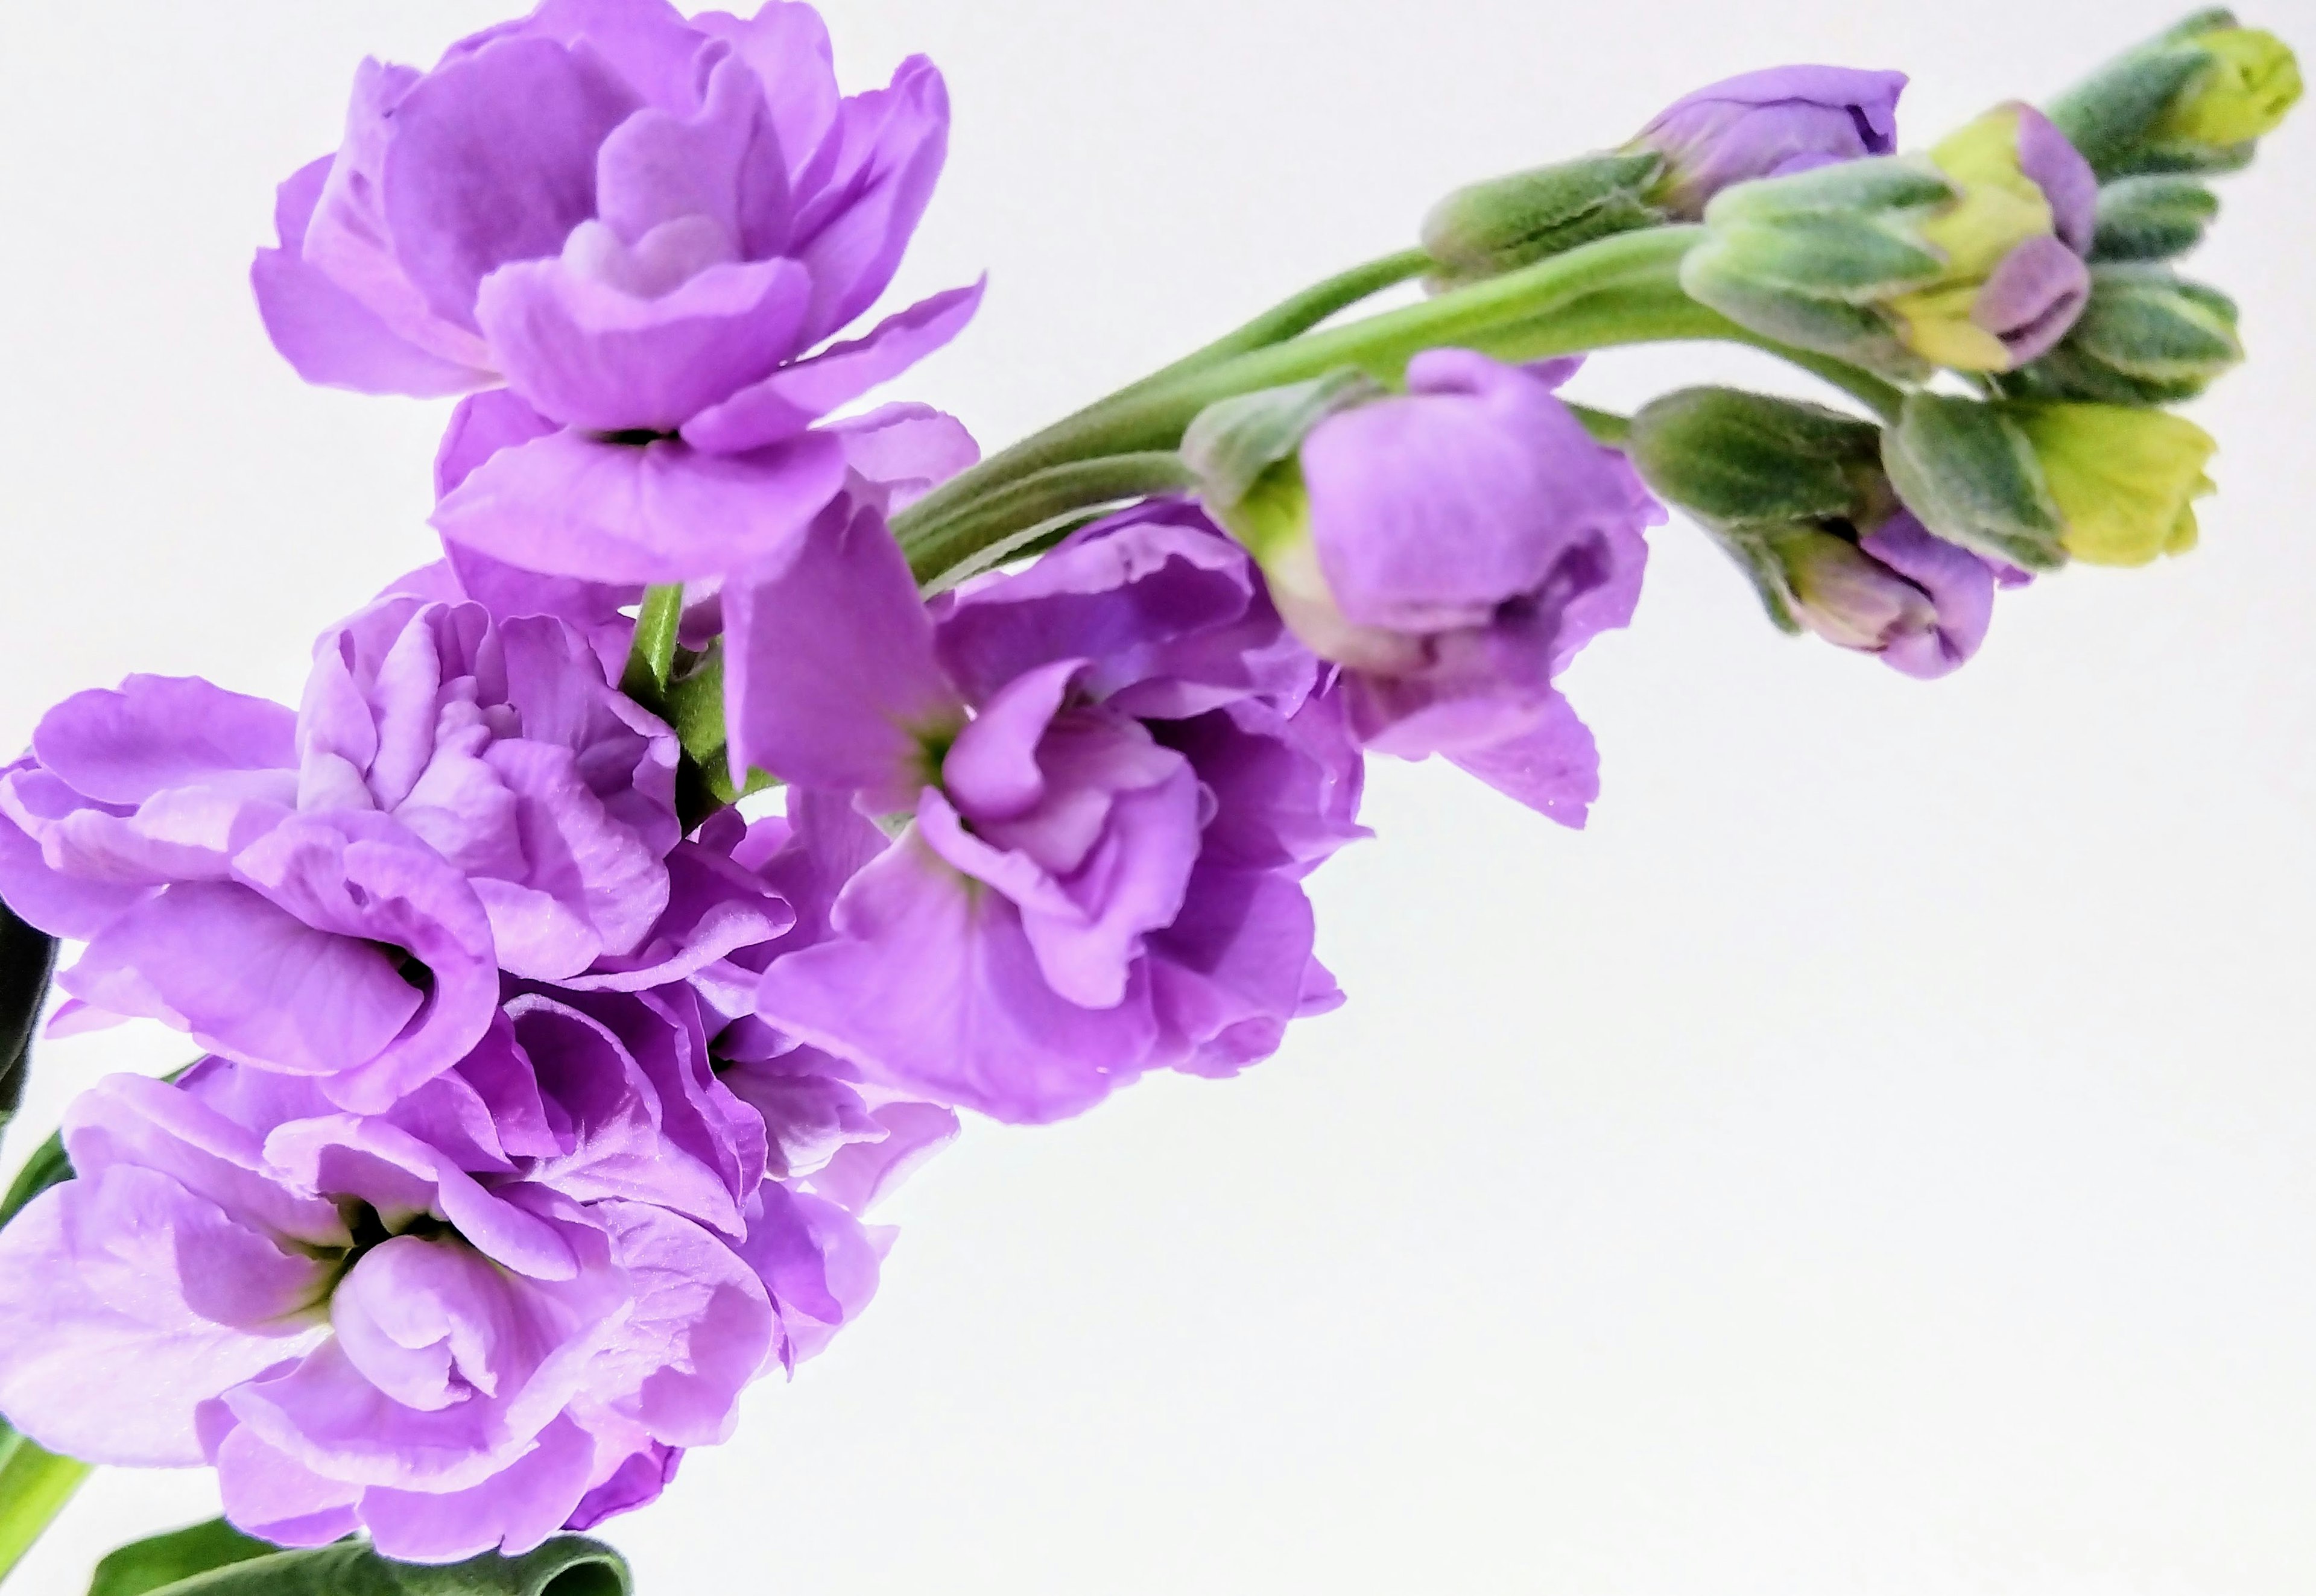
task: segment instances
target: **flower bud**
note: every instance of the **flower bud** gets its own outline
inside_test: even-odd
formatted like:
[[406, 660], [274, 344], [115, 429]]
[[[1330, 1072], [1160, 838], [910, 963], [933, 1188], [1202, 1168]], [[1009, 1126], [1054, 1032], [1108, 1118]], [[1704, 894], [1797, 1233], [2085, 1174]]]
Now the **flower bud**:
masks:
[[1880, 429], [1813, 405], [1733, 390], [1700, 388], [1668, 395], [1636, 413], [1626, 448], [1652, 490], [1684, 509], [1709, 532], [1751, 581], [1773, 622], [1787, 632], [1808, 631], [1839, 646], [1871, 652], [1907, 674], [1929, 678], [1955, 669], [1976, 651], [1991, 618], [1996, 568], [1979, 555], [1934, 536], [1901, 506], [1880, 466]]
[[2066, 338], [2044, 357], [2000, 379], [2001, 389], [2011, 397], [2087, 401], [2143, 406], [2178, 403], [2195, 397], [2244, 359], [2232, 301], [2214, 289], [2179, 279], [2159, 267], [2108, 267], [2095, 270], [2091, 299]]
[[1926, 593], [1863, 551], [1854, 539], [1816, 528], [1796, 527], [1768, 531], [1763, 538], [1791, 594], [1793, 613], [1805, 629], [1837, 646], [1878, 653], [1901, 639], [1926, 634], [1934, 629], [1937, 613]]
[[1205, 507], [1256, 558], [1278, 615], [1313, 652], [1342, 667], [1335, 678], [1347, 723], [1361, 746], [1413, 759], [1439, 752], [1537, 810], [1577, 824], [1598, 784], [1592, 743], [1554, 687], [1553, 678], [1592, 635], [1629, 620], [1647, 550], [1640, 529], [1662, 517], [1620, 453], [1597, 443], [1552, 389], [1573, 362], [1519, 368], [1463, 349], [1432, 349], [1408, 362], [1404, 394], [1377, 395], [1372, 386], [1341, 377], [1332, 391], [1286, 390], [1225, 402], [1203, 413], [1186, 437], [1182, 454], [1201, 476]]
[[2266, 31], [2244, 28], [2224, 9], [2197, 14], [2098, 70], [2052, 106], [2050, 116], [2082, 152], [2102, 181], [2144, 173], [2226, 172], [2249, 163], [2258, 140], [2277, 127], [2302, 93], [2301, 74], [2290, 47]]
[[1440, 268], [1431, 280], [1442, 287], [1492, 277], [1613, 234], [1660, 225], [1669, 215], [1647, 197], [1664, 164], [1662, 157], [1649, 149], [1598, 154], [1467, 186], [1448, 195], [1426, 216], [1421, 233], [1423, 246]]
[[2204, 470], [2217, 445], [2199, 426], [2165, 412], [2107, 404], [2034, 403], [2012, 406], [2012, 418], [2031, 446], [2065, 528], [2062, 545], [2072, 556], [2097, 564], [2138, 565], [2195, 547], [2199, 534], [2192, 501], [2214, 489]]
[[1659, 113], [1626, 147], [1657, 152], [1664, 157], [1649, 197], [1675, 219], [1696, 221], [1716, 193], [1737, 183], [1803, 172], [1832, 164], [1893, 153], [1896, 104], [1907, 80], [1903, 74], [1795, 64], [1741, 75], [1694, 91]]
[[2219, 208], [2218, 200], [2204, 183], [2192, 176], [2154, 174], [2118, 180], [2101, 188], [2091, 259], [2095, 262], [2151, 262], [2175, 258], [2198, 246]]
[[2068, 556], [2099, 564], [2134, 565], [2194, 547], [2198, 531], [2191, 501], [2213, 490], [2204, 468], [2217, 447], [2201, 427], [2162, 411], [2103, 403], [2021, 402], [1991, 403], [1919, 393], [1909, 395], [1898, 425], [1884, 435], [1884, 464], [1902, 501], [1931, 532], [1946, 540], [2029, 570], [2053, 568]]
[[2071, 325], [2089, 293], [2085, 253], [2093, 236], [2096, 184], [2087, 166], [2051, 124], [2029, 108], [2013, 104], [1987, 114], [1937, 146], [1927, 158], [1863, 161], [1732, 189], [1706, 209], [1707, 237], [1684, 260], [1681, 283], [1689, 295], [1759, 333], [1916, 378], [1934, 364], [1964, 371], [2005, 372], [2050, 349]]
[[2151, 143], [2157, 151], [2239, 150], [2274, 131], [2301, 96], [2303, 84], [2294, 52], [2276, 35], [2261, 30], [2223, 26], [2196, 34], [2187, 41], [2208, 55], [2210, 61], [2168, 105], [2151, 128]]
[[1701, 518], [1724, 525], [1840, 519], [1867, 520], [1891, 500], [1879, 464], [1879, 430], [1871, 424], [1811, 404], [1733, 389], [1701, 387], [1678, 391], [1653, 401], [1635, 414], [1624, 448], [1652, 492]]

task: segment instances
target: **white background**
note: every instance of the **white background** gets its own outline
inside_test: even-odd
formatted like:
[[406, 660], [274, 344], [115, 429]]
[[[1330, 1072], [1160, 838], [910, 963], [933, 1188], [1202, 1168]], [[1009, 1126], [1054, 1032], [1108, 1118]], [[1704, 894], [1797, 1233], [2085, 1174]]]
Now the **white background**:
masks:
[[[1602, 747], [1606, 794], [1588, 832], [1560, 831], [1441, 767], [1379, 767], [1367, 817], [1380, 834], [1319, 876], [1323, 952], [1353, 999], [1236, 1083], [1154, 1080], [1062, 1128], [975, 1126], [886, 1213], [905, 1228], [874, 1310], [792, 1383], [755, 1389], [733, 1444], [692, 1455], [664, 1503], [610, 1527], [651, 1596], [711, 1591], [1106, 1592], [2303, 1592], [2316, 1586], [2316, 530], [2310, 519], [2316, 110], [2245, 177], [2197, 270], [2240, 297], [2254, 363], [2197, 411], [2223, 443], [2201, 552], [2148, 572], [2077, 571], [2005, 598], [1982, 657], [1932, 686], [1770, 631], [1739, 579], [1686, 527], [1663, 529], [1636, 626], [1595, 645], [1570, 683]], [[1402, 246], [1428, 202], [1456, 182], [1614, 141], [1696, 83], [1795, 58], [1912, 71], [1902, 123], [1916, 145], [1999, 98], [2041, 95], [2173, 15], [2162, 0], [1546, 4], [1533, 0], [833, 0], [840, 70], [865, 88], [916, 49], [944, 65], [958, 104], [951, 171], [900, 288], [916, 293], [992, 271], [979, 324], [895, 391], [946, 404], [997, 445], [1344, 264]], [[0, 17], [0, 743], [17, 748], [47, 703], [133, 670], [189, 672], [295, 701], [308, 638], [427, 551], [428, 466], [442, 409], [305, 388], [269, 350], [243, 280], [281, 176], [333, 144], [360, 56], [423, 61], [510, 0], [236, 0], [232, 5], [7, 4]], [[22, 1570], [22, 1590], [71, 1596], [109, 1545], [214, 1510], [204, 1475], [101, 1473]], [[102, 1071], [178, 1062], [179, 1039], [119, 1033], [48, 1047], [10, 1165]], [[1608, 403], [1750, 365], [1681, 348], [1601, 359], [1579, 392]], [[2261, 18], [2316, 49], [2316, 4], [2274, 0]]]

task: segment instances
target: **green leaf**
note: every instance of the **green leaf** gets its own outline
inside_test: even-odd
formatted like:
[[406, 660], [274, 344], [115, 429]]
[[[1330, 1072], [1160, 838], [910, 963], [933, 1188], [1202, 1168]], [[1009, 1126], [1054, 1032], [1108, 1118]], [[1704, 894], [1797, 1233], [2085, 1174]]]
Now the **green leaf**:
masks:
[[56, 940], [32, 927], [0, 903], [0, 1129], [12, 1120], [21, 1104], [29, 1069], [31, 1040], [56, 962]]
[[[385, 1559], [366, 1543], [349, 1541], [307, 1550], [280, 1551], [197, 1573], [170, 1584], [139, 1588], [145, 1596], [632, 1596], [632, 1577], [624, 1559], [609, 1547], [582, 1537], [561, 1536], [517, 1558], [490, 1555], [450, 1565], [404, 1564]], [[111, 1592], [93, 1591], [91, 1596], [113, 1596]]]
[[281, 1548], [241, 1533], [220, 1518], [133, 1542], [111, 1553], [98, 1564], [87, 1596], [144, 1596], [199, 1574], [236, 1563], [278, 1554]]

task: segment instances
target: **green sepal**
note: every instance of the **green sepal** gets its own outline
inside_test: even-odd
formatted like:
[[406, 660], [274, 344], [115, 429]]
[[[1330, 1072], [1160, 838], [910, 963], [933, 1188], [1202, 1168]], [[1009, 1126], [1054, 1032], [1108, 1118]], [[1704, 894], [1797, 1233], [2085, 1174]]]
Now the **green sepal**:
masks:
[[1201, 497], [1211, 510], [1224, 513], [1239, 503], [1274, 466], [1293, 457], [1310, 431], [1328, 417], [1382, 397], [1386, 390], [1361, 370], [1347, 368], [1309, 381], [1235, 395], [1206, 407], [1188, 424], [1179, 452], [1198, 480]]
[[2205, 53], [2184, 42], [2192, 32], [2233, 22], [2224, 10], [2201, 13], [2158, 39], [2133, 49], [2099, 68], [2045, 108], [2045, 116], [2068, 137], [2102, 181], [2152, 170], [2180, 169], [2148, 165], [2147, 134], [2181, 93], [2210, 65]]
[[2244, 359], [2234, 303], [2219, 291], [2152, 267], [2107, 267], [2094, 272], [2093, 291], [2081, 315], [2062, 342], [2041, 359], [1998, 380], [2004, 395], [2018, 398], [2085, 401], [2146, 407], [2194, 399]]
[[32, 1040], [55, 965], [58, 946], [56, 939], [35, 928], [0, 903], [0, 1129], [12, 1121], [21, 1104], [28, 1077]]
[[1785, 567], [1775, 548], [1774, 526], [1730, 526], [1692, 510], [1691, 516], [1739, 569], [1754, 590], [1768, 619], [1779, 631], [1798, 635], [1804, 630], [1796, 613]]
[[2097, 215], [2097, 230], [2090, 258], [2095, 262], [2154, 262], [2173, 259], [2199, 246], [2219, 209], [2219, 200], [2201, 180], [2189, 175], [2153, 174], [2121, 179], [2100, 190]]
[[223, 1566], [279, 1553], [281, 1547], [246, 1535], [219, 1518], [127, 1544], [106, 1556], [97, 1565], [87, 1596], [145, 1596]]
[[1879, 428], [1821, 406], [1728, 388], [1699, 387], [1673, 392], [1651, 403], [1634, 416], [1626, 446], [1627, 456], [1653, 492], [1724, 528], [1759, 522], [1862, 518], [1869, 514], [1880, 482]]
[[1899, 380], [1917, 381], [1928, 377], [1931, 367], [1900, 341], [1890, 321], [1877, 310], [1761, 284], [1732, 267], [1712, 236], [1687, 255], [1680, 267], [1680, 288], [1692, 299], [1761, 337], [1835, 358]]
[[1604, 236], [1662, 224], [1669, 214], [1645, 197], [1663, 167], [1663, 157], [1655, 151], [1599, 153], [1469, 185], [1447, 196], [1426, 216], [1421, 229], [1422, 244], [1439, 268], [1430, 279], [1435, 287], [1448, 287], [1494, 277]]
[[1711, 226], [1749, 220], [1771, 220], [1822, 214], [1922, 211], [1954, 202], [1961, 197], [1955, 186], [1934, 166], [1916, 156], [1880, 156], [1835, 164], [1793, 174], [1736, 184], [1717, 194], [1706, 208], [1703, 219]]
[[623, 1557], [601, 1542], [562, 1535], [516, 1558], [491, 1555], [448, 1565], [396, 1563], [384, 1558], [367, 1544], [352, 1540], [306, 1550], [278, 1551], [211, 1568], [165, 1585], [142, 1587], [142, 1596], [633, 1596], [632, 1576]]
[[1902, 501], [1933, 534], [1984, 555], [2030, 571], [2056, 569], [2067, 560], [2061, 544], [2063, 524], [2028, 439], [1996, 406], [1967, 399], [1918, 392], [1908, 395], [1897, 423], [1883, 435], [1884, 466]]

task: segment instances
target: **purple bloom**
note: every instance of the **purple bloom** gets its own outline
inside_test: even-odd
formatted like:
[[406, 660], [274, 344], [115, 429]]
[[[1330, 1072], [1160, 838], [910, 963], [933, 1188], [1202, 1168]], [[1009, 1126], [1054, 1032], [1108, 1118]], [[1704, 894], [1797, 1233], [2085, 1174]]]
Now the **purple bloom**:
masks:
[[[1025, 572], [970, 584], [927, 612], [882, 521], [868, 511], [824, 517], [788, 568], [725, 597], [735, 624], [759, 609], [780, 621], [731, 667], [734, 759], [771, 769], [806, 788], [793, 843], [766, 866], [844, 882], [807, 944], [774, 950], [757, 998], [761, 1018], [782, 1036], [850, 1062], [868, 1083], [1020, 1122], [1060, 1119], [1152, 1067], [1225, 1074], [1271, 1051], [1288, 1020], [1339, 1000], [1311, 955], [1311, 913], [1298, 878], [1353, 835], [1359, 764], [1312, 659], [1286, 637], [1246, 557], [1187, 506], [1163, 502], [1087, 528]], [[866, 811], [910, 817], [890, 845], [842, 807], [849, 797]], [[821, 1136], [844, 1134], [841, 1103], [816, 1112]]]
[[1896, 103], [1907, 81], [1903, 74], [1798, 64], [1748, 73], [1691, 92], [1657, 115], [1632, 142], [1664, 155], [1666, 165], [1652, 197], [1677, 218], [1695, 221], [1715, 193], [1736, 183], [1799, 172], [1848, 160], [1893, 153], [1896, 146]]
[[813, 423], [946, 343], [974, 312], [978, 287], [933, 296], [846, 342], [829, 342], [883, 294], [929, 199], [945, 156], [949, 108], [940, 75], [921, 57], [904, 63], [886, 89], [840, 97], [824, 26], [810, 5], [774, 2], [746, 20], [712, 13], [689, 22], [664, 0], [547, 0], [528, 18], [461, 40], [430, 72], [367, 61], [357, 75], [343, 145], [281, 185], [278, 248], [259, 253], [253, 280], [274, 342], [308, 379], [373, 392], [445, 394], [503, 386], [537, 419], [534, 433], [486, 459], [441, 507], [439, 524], [456, 543], [524, 568], [611, 582], [681, 581], [733, 568], [791, 539], [843, 483], [843, 449]]
[[1337, 412], [1318, 423], [1301, 444], [1300, 468], [1307, 496], [1307, 536], [1284, 537], [1261, 549], [1264, 571], [1282, 615], [1318, 653], [1342, 665], [1341, 690], [1350, 729], [1364, 746], [1411, 759], [1440, 753], [1505, 793], [1564, 823], [1580, 826], [1599, 784], [1591, 736], [1552, 684], [1575, 652], [1599, 631], [1627, 624], [1637, 598], [1647, 550], [1641, 528], [1663, 518], [1622, 456], [1594, 442], [1551, 388], [1566, 365], [1538, 375], [1462, 350], [1421, 353], [1407, 368], [1407, 393]]
[[144, 1465], [214, 1463], [234, 1522], [284, 1545], [316, 1545], [361, 1528], [395, 1558], [441, 1563], [494, 1548], [519, 1553], [566, 1524], [581, 1527], [655, 1497], [683, 1449], [726, 1438], [739, 1389], [770, 1365], [813, 1352], [872, 1294], [885, 1240], [833, 1200], [765, 1181], [765, 1122], [716, 1077], [708, 1042], [714, 1015], [681, 985], [632, 995], [526, 991], [507, 1004], [474, 1051], [379, 1115], [343, 1114], [308, 1083], [207, 1060], [176, 1085], [115, 1076], [74, 1104], [64, 1131], [77, 1178], [42, 1195], [0, 1236], [0, 1411], [49, 1445], [91, 1460]]
[[546, 616], [494, 623], [481, 607], [397, 597], [379, 601], [323, 637], [300, 711], [226, 692], [199, 679], [141, 677], [66, 700], [40, 723], [30, 754], [0, 777], [0, 896], [36, 926], [91, 944], [60, 981], [87, 1008], [176, 1024], [213, 1051], [266, 1068], [324, 1077], [344, 1106], [374, 1111], [452, 1064], [479, 1040], [499, 1002], [499, 973], [564, 980], [644, 949], [672, 907], [667, 856], [679, 839], [673, 802], [675, 739], [664, 724], [607, 687], [595, 654], [570, 627]]

